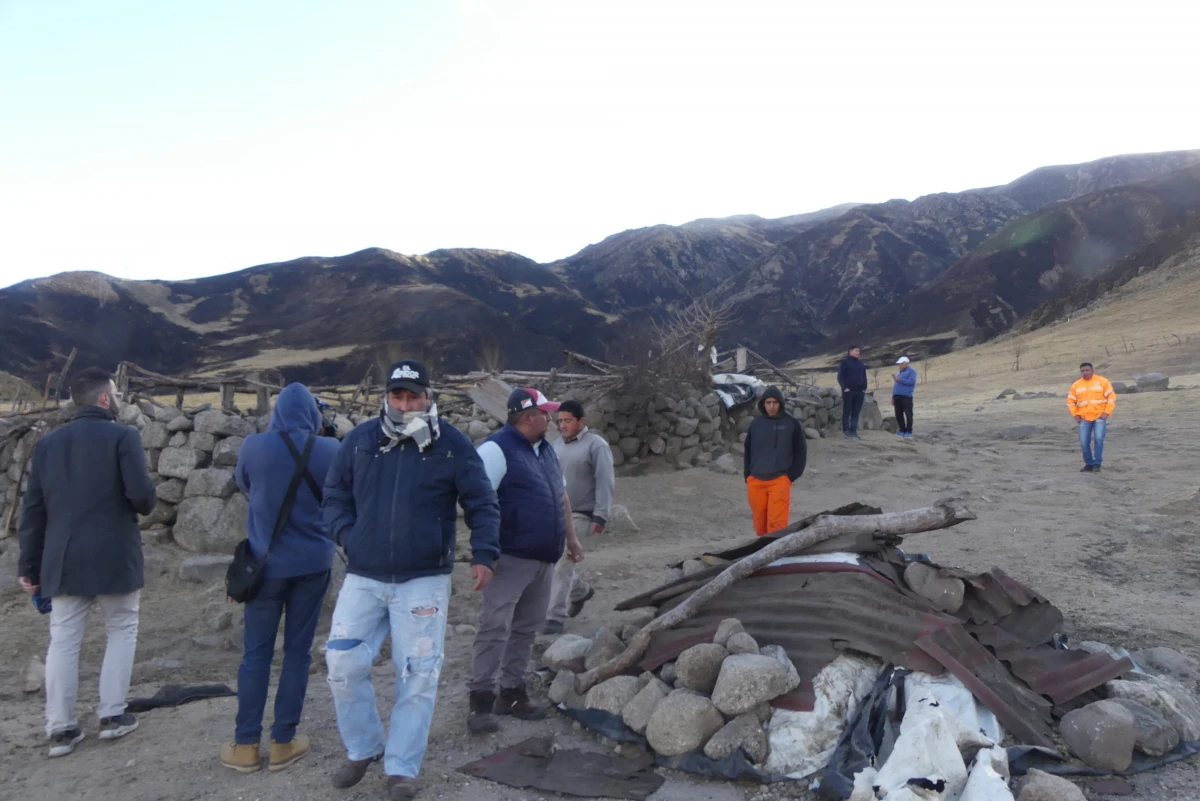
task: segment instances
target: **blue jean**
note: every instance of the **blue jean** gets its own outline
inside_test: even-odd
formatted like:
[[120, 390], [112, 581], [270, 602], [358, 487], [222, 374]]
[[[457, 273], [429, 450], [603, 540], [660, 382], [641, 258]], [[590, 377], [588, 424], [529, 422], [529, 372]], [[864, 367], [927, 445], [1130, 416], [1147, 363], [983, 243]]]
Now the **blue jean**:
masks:
[[842, 428], [844, 433], [857, 433], [860, 415], [865, 401], [865, 391], [849, 390], [843, 392], [842, 397], [843, 406], [842, 417]]
[[[348, 573], [338, 597], [326, 650], [328, 680], [334, 700], [339, 730], [350, 760], [357, 761], [385, 754], [384, 769], [388, 776], [417, 777], [427, 745], [441, 667], [444, 659], [444, 642], [450, 586], [450, 575], [419, 578], [393, 585]], [[390, 631], [396, 679], [394, 704], [386, 737], [376, 704], [371, 674], [373, 660]]]
[[330, 580], [330, 570], [283, 579], [267, 579], [256, 598], [245, 605], [244, 655], [238, 674], [238, 707], [235, 739], [238, 744], [259, 744], [262, 733], [262, 721], [269, 688], [270, 672], [280, 620], [284, 618], [284, 651], [279, 683], [276, 694], [271, 738], [280, 744], [292, 741], [302, 713], [312, 659], [311, 650], [324, 599]]
[[[1103, 419], [1092, 421], [1082, 420], [1079, 424], [1079, 437], [1085, 465], [1096, 466], [1102, 464], [1103, 448], [1107, 425], [1107, 421]], [[1094, 452], [1093, 449], [1093, 437], [1094, 439]]]

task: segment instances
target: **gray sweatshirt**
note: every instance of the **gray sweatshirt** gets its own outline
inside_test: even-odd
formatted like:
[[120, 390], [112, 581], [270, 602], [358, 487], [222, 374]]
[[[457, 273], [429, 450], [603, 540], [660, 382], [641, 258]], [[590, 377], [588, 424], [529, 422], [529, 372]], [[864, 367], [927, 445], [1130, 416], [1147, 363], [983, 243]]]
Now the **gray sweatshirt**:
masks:
[[606, 439], [585, 427], [578, 437], [571, 440], [560, 439], [554, 446], [566, 481], [568, 496], [573, 512], [588, 515], [599, 522], [606, 523], [609, 519], [614, 487], [614, 470], [611, 450]]

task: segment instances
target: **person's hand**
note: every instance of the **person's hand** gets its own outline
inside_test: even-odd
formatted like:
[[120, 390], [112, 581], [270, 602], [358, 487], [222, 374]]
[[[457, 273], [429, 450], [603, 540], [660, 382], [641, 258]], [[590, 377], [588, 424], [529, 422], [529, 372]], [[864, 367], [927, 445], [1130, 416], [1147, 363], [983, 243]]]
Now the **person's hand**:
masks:
[[22, 576], [18, 579], [21, 589], [30, 594], [36, 593], [40, 589], [40, 585], [35, 583], [28, 577]]
[[584, 555], [582, 545], [576, 537], [568, 538], [567, 548], [568, 546], [568, 558], [573, 562], [577, 563], [583, 561]]
[[1102, 413], [1099, 418], [1099, 419], [1103, 420], [1107, 420], [1109, 418], [1109, 414], [1105, 413]]
[[493, 570], [483, 565], [472, 565], [471, 569], [472, 575], [474, 581], [473, 590], [477, 592], [485, 588], [490, 582], [494, 574]]
[[1082, 418], [1080, 415], [1076, 415], [1075, 414], [1074, 419], [1076, 423], [1080, 423], [1082, 422]]
[[605, 528], [603, 524], [597, 522], [593, 522], [591, 528], [591, 535], [599, 535], [603, 534]]

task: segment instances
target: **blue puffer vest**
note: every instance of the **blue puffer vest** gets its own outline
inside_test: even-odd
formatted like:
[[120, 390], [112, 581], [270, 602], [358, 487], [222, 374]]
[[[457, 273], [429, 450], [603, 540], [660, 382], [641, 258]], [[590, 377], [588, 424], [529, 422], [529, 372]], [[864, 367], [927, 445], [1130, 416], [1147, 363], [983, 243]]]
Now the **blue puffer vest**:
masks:
[[506, 459], [507, 471], [497, 490], [501, 513], [500, 544], [502, 554], [551, 563], [557, 562], [564, 552], [566, 535], [563, 474], [554, 448], [544, 441], [536, 452], [526, 436], [510, 425], [506, 425], [487, 439], [499, 446]]

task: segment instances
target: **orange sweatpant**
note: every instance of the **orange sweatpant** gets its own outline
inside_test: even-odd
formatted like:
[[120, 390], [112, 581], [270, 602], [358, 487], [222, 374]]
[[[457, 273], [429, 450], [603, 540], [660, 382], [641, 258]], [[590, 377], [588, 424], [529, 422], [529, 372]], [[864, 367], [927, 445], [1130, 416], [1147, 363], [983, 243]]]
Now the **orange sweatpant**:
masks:
[[784, 528], [789, 523], [791, 482], [787, 475], [768, 481], [759, 480], [753, 476], [747, 477], [747, 487], [749, 504], [752, 510], [755, 530], [759, 536]]

